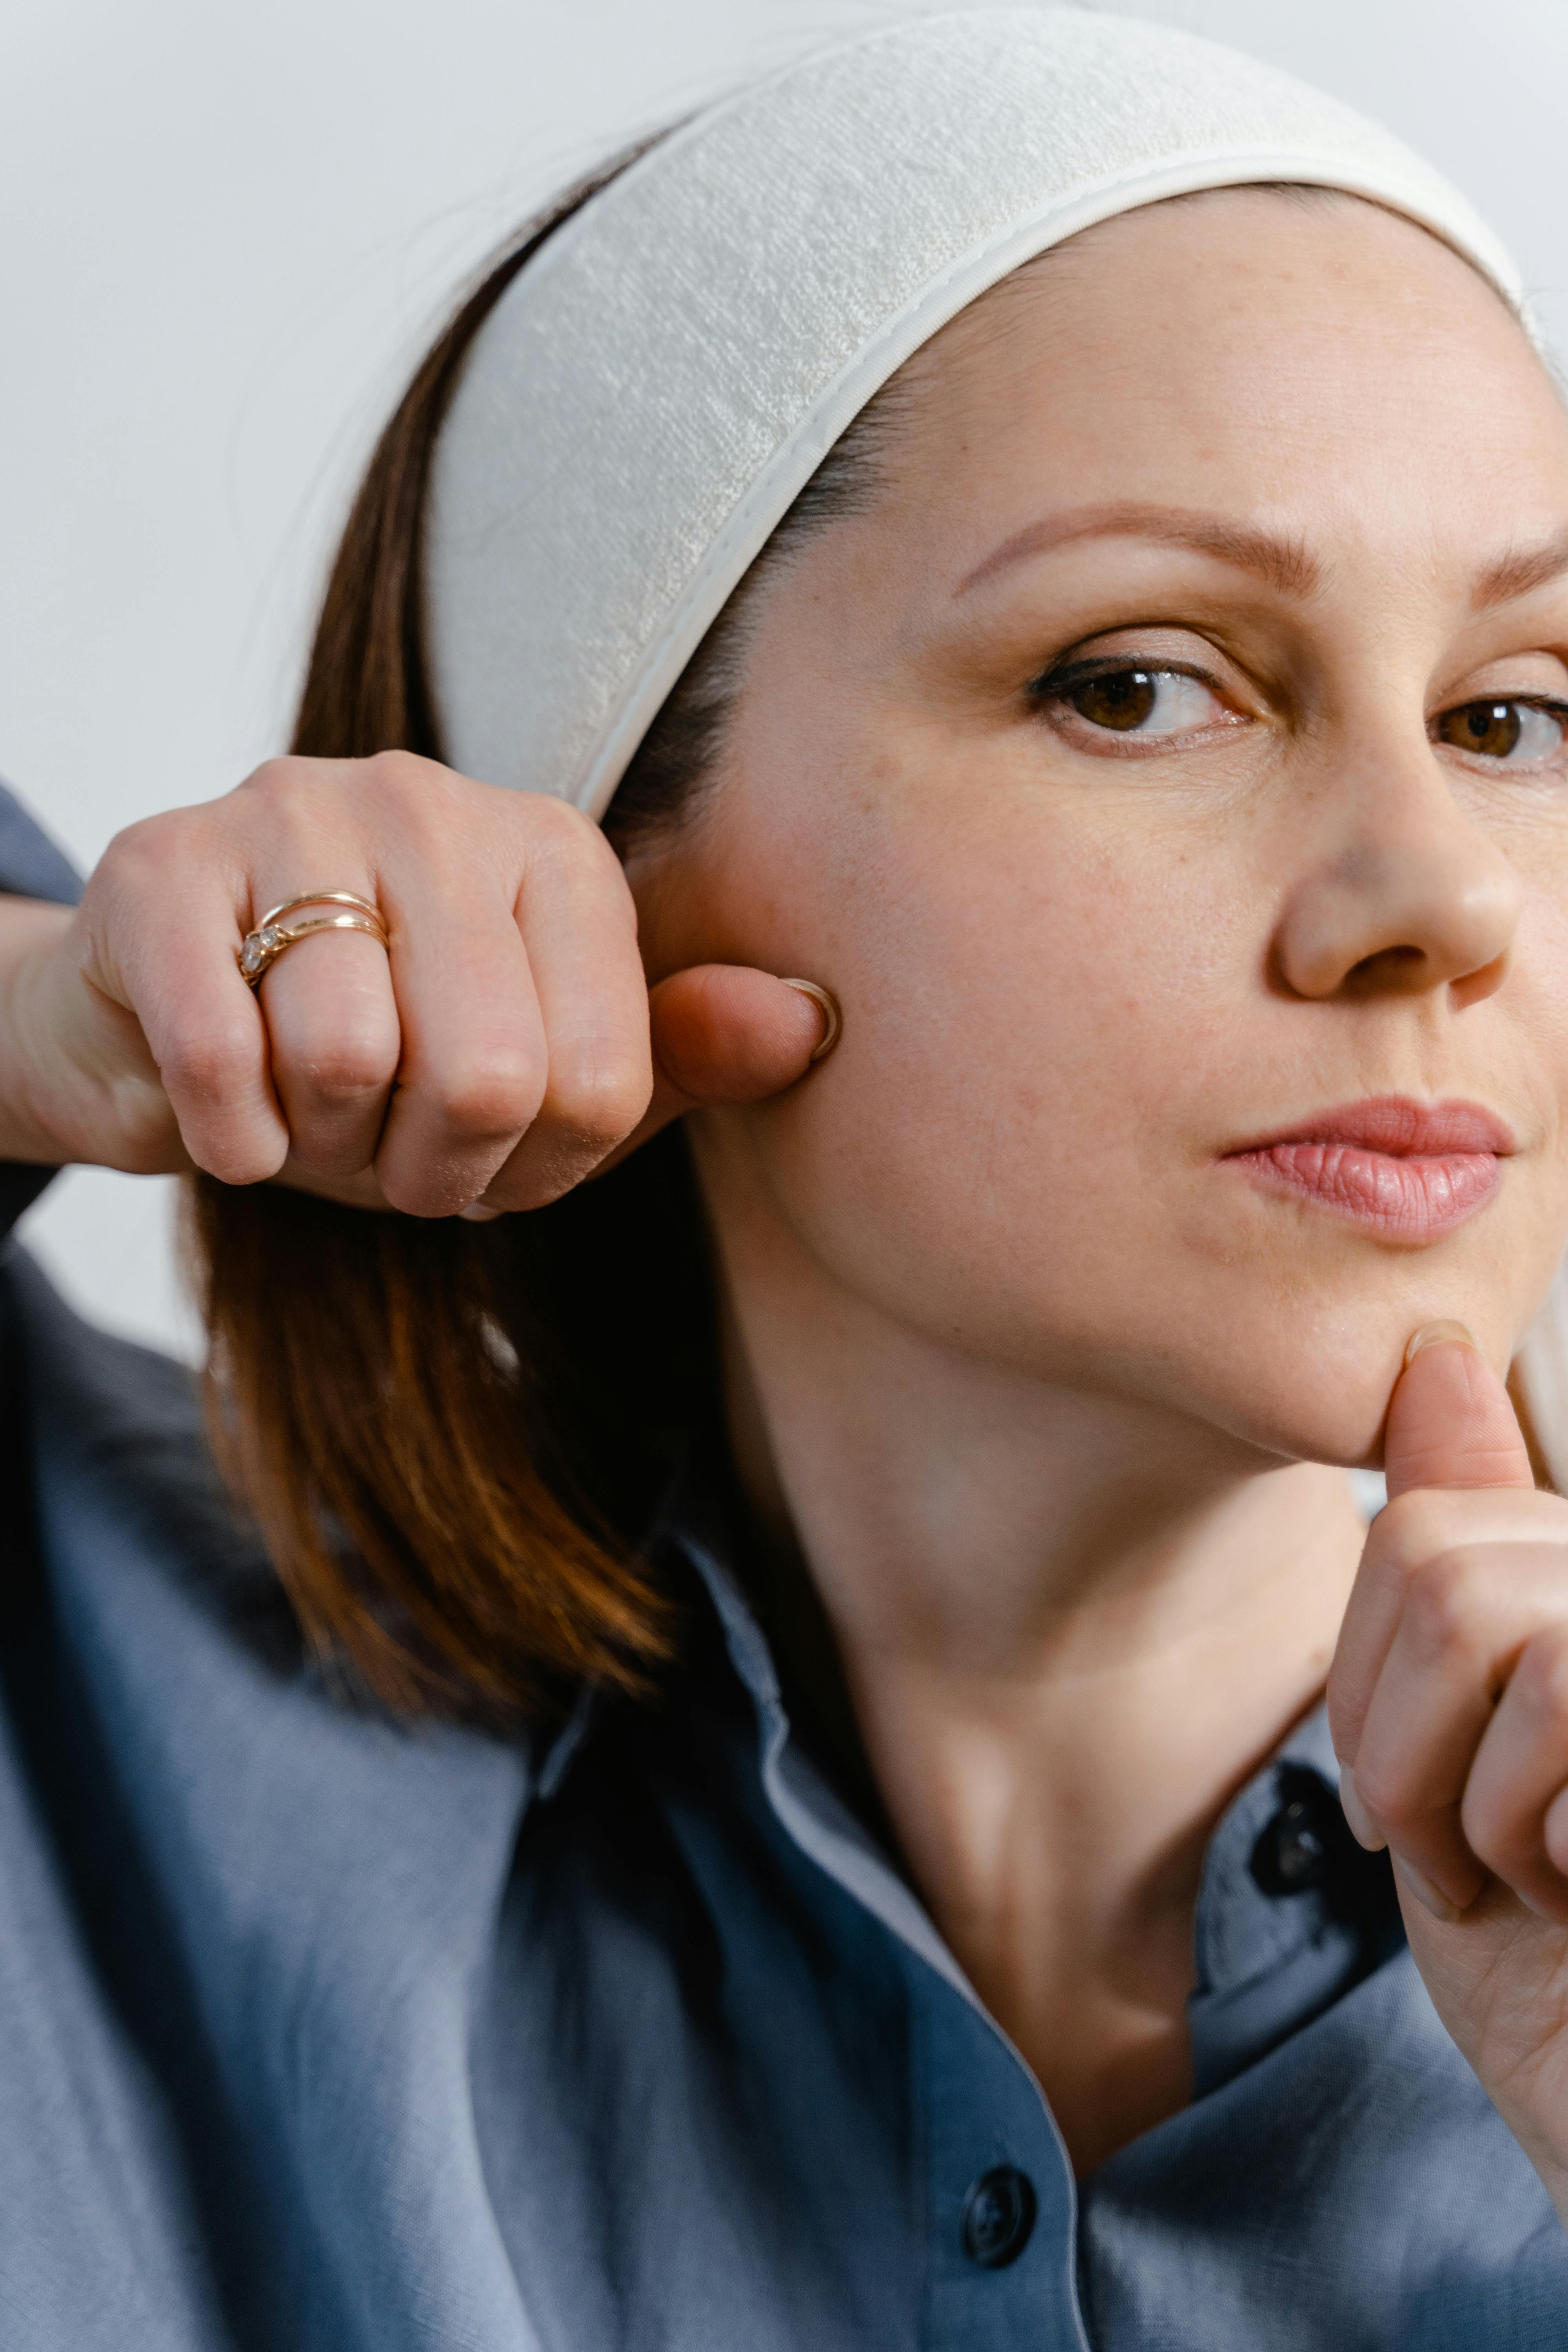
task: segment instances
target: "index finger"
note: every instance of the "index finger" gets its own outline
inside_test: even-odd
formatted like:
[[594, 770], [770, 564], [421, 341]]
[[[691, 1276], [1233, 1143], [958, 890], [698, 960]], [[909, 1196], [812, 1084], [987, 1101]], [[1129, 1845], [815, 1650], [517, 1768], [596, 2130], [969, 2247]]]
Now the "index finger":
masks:
[[618, 860], [601, 832], [573, 810], [553, 806], [534, 827], [513, 916], [525, 948], [542, 1022], [545, 1061], [544, 1085], [534, 1119], [485, 1191], [484, 1205], [501, 1211], [537, 1207], [572, 1189], [633, 1130], [647, 1107], [653, 1080], [649, 1045], [647, 990], [638, 945], [636, 907]]
[[247, 1184], [274, 1175], [288, 1151], [289, 1131], [271, 1080], [265, 1024], [254, 995], [237, 970], [234, 945], [242, 928], [226, 890], [197, 878], [179, 901], [177, 921], [162, 908], [140, 908], [129, 940], [121, 940], [111, 974], [118, 985], [110, 1001], [121, 1003], [139, 1024], [192, 1162], [226, 1183]]

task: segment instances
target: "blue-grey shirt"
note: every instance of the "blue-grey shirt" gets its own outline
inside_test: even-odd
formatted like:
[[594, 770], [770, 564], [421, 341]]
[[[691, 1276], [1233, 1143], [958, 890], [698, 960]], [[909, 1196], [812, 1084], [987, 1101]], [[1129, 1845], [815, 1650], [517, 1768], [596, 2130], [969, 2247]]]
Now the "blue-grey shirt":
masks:
[[[733, 1574], [717, 1507], [691, 1494], [664, 1538], [664, 1570], [685, 1604], [683, 1655], [655, 1703], [586, 1703], [547, 1740], [398, 1727], [340, 1703], [300, 1657], [268, 1570], [212, 1478], [188, 1374], [76, 1320], [19, 1251], [0, 1274], [7, 1559], [0, 1605], [0, 2346], [12, 2352], [1373, 2352], [1568, 2347], [1568, 2245], [1534, 2174], [1439, 2025], [1404, 1945], [1385, 1864], [1345, 1834], [1322, 1717], [1308, 1722], [1229, 1808], [1208, 1853], [1195, 1927], [1194, 2100], [1077, 2185], [1038, 2085], [965, 1980], [911, 1889], [792, 1725], [767, 1643]], [[0, 883], [40, 887], [14, 856]]]

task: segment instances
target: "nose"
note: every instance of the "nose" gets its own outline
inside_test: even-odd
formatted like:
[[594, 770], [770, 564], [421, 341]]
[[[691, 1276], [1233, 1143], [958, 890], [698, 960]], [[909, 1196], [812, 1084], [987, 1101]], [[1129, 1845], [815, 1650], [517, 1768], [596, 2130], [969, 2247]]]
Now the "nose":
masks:
[[1298, 996], [1321, 1001], [1337, 995], [1420, 994], [1455, 984], [1469, 1002], [1491, 992], [1503, 978], [1523, 907], [1521, 879], [1494, 841], [1460, 807], [1436, 756], [1423, 741], [1424, 758], [1407, 753], [1325, 795], [1323, 805], [1332, 812], [1309, 869], [1287, 897], [1275, 944], [1275, 962], [1283, 983]]

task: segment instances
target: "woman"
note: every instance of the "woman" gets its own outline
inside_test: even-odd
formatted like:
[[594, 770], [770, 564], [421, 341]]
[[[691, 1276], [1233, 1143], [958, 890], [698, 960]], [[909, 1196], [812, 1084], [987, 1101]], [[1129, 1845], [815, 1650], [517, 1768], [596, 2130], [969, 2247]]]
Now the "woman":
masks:
[[[1507, 265], [1451, 191], [1340, 110], [1205, 46], [1130, 24], [999, 11], [900, 26], [790, 69], [658, 143], [500, 266], [436, 350], [374, 461], [327, 599], [293, 757], [115, 844], [74, 915], [39, 899], [7, 908], [0, 1095], [12, 1160], [197, 1169], [220, 1433], [307, 1633], [291, 1645], [267, 1567], [208, 1482], [181, 1379], [74, 1326], [25, 1264], [9, 1274], [10, 1374], [30, 1413], [38, 1559], [9, 1640], [6, 2293], [31, 2345], [1553, 2346], [1567, 2332], [1568, 1510], [1536, 1483], [1503, 1386], [1568, 1233], [1568, 420], [1514, 310]], [[1367, 1535], [1343, 1471], [1384, 1462], [1394, 1500]]]

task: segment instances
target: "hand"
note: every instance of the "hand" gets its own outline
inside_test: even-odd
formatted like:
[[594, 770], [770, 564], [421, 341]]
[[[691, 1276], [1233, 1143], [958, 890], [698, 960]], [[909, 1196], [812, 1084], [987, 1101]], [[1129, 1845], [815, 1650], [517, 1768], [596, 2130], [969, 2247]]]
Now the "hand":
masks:
[[1411, 1948], [1439, 2014], [1568, 2221], [1568, 1502], [1535, 1489], [1527, 1451], [1505, 1389], [1461, 1326], [1439, 1324], [1425, 1334], [1393, 1391], [1384, 1445], [1390, 1502], [1370, 1531], [1329, 1680], [1329, 1709], [1348, 1821], [1363, 1846], [1389, 1848]]
[[[497, 1213], [552, 1200], [699, 1102], [758, 1100], [798, 1080], [824, 1033], [821, 1008], [782, 979], [744, 967], [709, 964], [668, 976], [649, 993], [637, 950], [636, 908], [618, 862], [598, 828], [559, 801], [480, 785], [409, 754], [357, 761], [287, 759], [268, 762], [226, 799], [132, 825], [110, 846], [75, 913], [20, 901], [6, 906], [0, 955], [0, 1156], [102, 1164], [142, 1173], [200, 1168], [232, 1184], [275, 1177], [360, 1204], [438, 1217], [483, 1202]], [[237, 941], [268, 905], [314, 885], [353, 891], [379, 904], [391, 929], [391, 953], [353, 931], [321, 934], [289, 948], [252, 993], [235, 965]]]

